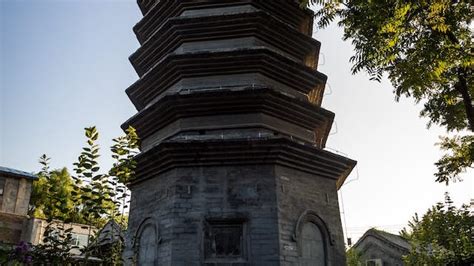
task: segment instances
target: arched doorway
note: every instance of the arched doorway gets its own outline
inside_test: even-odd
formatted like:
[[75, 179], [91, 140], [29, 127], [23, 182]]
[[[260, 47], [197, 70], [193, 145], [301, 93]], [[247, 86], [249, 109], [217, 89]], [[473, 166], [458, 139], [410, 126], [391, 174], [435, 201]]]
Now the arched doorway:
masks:
[[311, 222], [307, 222], [302, 226], [301, 237], [301, 265], [306, 266], [322, 266], [326, 265], [326, 251], [324, 238], [322, 233], [319, 227], [315, 224]]
[[158, 249], [156, 245], [156, 233], [154, 227], [147, 225], [141, 232], [139, 241], [138, 246], [138, 265], [155, 265], [155, 261], [157, 256]]
[[158, 251], [158, 242], [159, 244], [157, 226], [151, 218], [146, 218], [139, 227], [136, 233], [135, 238], [134, 246], [136, 257], [136, 261], [137, 265], [157, 265]]
[[316, 211], [310, 210], [306, 210], [301, 214], [296, 223], [295, 232], [292, 239], [297, 243], [298, 253], [299, 254], [298, 265], [305, 266], [325, 266], [329, 264], [331, 251], [330, 247], [333, 243], [330, 233], [326, 224], [322, 218], [318, 215]]

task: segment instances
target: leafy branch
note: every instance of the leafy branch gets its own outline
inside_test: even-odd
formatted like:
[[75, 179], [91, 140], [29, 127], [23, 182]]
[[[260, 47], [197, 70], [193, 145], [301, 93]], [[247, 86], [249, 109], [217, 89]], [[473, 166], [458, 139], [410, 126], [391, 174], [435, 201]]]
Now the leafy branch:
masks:
[[474, 57], [472, 23], [474, 17], [472, 1], [462, 0], [405, 1], [397, 0], [385, 1], [343, 0], [301, 0], [302, 5], [306, 7], [314, 3], [318, 7], [315, 16], [319, 28], [324, 28], [338, 20], [338, 25], [344, 29], [343, 39], [352, 41], [355, 53], [350, 59], [353, 74], [363, 71], [369, 74], [371, 80], [380, 81], [386, 75], [393, 85], [395, 98], [398, 102], [401, 96], [412, 97], [417, 103], [425, 102], [420, 115], [429, 119], [428, 126], [435, 124], [445, 127], [448, 132], [461, 133], [468, 136], [455, 136], [450, 139], [443, 137], [441, 148], [448, 152], [436, 164], [439, 171], [435, 174], [438, 182], [458, 181], [461, 173], [472, 167], [474, 160], [474, 144], [472, 140], [474, 133], [474, 96], [473, 75]]

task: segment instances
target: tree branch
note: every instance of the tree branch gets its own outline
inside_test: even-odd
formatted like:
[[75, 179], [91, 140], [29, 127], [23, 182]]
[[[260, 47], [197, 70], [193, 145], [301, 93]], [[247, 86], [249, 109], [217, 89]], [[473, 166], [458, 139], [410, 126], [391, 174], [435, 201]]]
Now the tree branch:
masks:
[[[463, 101], [465, 109], [468, 122], [468, 128], [474, 133], [474, 110], [472, 101], [472, 97], [469, 93], [469, 90], [466, 78], [467, 76], [467, 70], [464, 68], [459, 68], [457, 72], [458, 80], [454, 87], [461, 94]], [[446, 34], [449, 40], [454, 44], [459, 44], [459, 40], [456, 37], [451, 31], [447, 31]], [[461, 50], [463, 53], [465, 51]]]
[[455, 89], [461, 94], [463, 101], [469, 126], [468, 126], [471, 131], [474, 132], [474, 109], [471, 96], [469, 93], [468, 85], [466, 79], [466, 69], [462, 68], [458, 70], [458, 81], [455, 85]]

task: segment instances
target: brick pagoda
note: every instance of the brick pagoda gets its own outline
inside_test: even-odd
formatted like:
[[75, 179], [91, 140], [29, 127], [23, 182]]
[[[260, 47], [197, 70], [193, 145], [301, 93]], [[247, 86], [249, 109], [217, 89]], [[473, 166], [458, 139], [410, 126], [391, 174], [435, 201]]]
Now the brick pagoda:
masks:
[[324, 150], [335, 114], [321, 107], [327, 76], [317, 71], [320, 43], [312, 38], [313, 13], [291, 0], [179, 0], [173, 1], [137, 0], [144, 17], [134, 28], [141, 47], [129, 58], [140, 78], [125, 91], [139, 112], [122, 126], [134, 126], [142, 140], [136, 178], [129, 186], [132, 192], [127, 249], [124, 255], [127, 264], [160, 265], [345, 265], [345, 252], [337, 192], [355, 165], [354, 161]]

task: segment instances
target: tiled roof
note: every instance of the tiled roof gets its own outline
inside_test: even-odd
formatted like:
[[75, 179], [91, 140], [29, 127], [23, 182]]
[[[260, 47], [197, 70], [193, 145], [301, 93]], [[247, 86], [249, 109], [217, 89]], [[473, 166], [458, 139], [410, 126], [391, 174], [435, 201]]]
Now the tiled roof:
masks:
[[114, 220], [110, 220], [101, 230], [96, 240], [95, 246], [96, 245], [101, 246], [111, 244], [117, 241], [122, 240], [124, 239], [123, 230], [121, 226], [116, 222]]
[[382, 237], [388, 241], [393, 243], [406, 249], [410, 249], [411, 247], [407, 240], [402, 237], [398, 235], [392, 234], [384, 231], [378, 230], [374, 230], [378, 235]]
[[1, 166], [0, 167], [0, 175], [4, 175], [7, 176], [25, 178], [32, 179], [36, 179], [37, 177], [36, 175], [26, 172], [14, 169]]
[[394, 245], [395, 245], [402, 249], [408, 250], [412, 249], [408, 241], [402, 237], [398, 235], [393, 234], [380, 230], [374, 229], [376, 228], [372, 228], [367, 231], [357, 242], [354, 246], [355, 247], [359, 245], [363, 240], [369, 236], [372, 236]]

